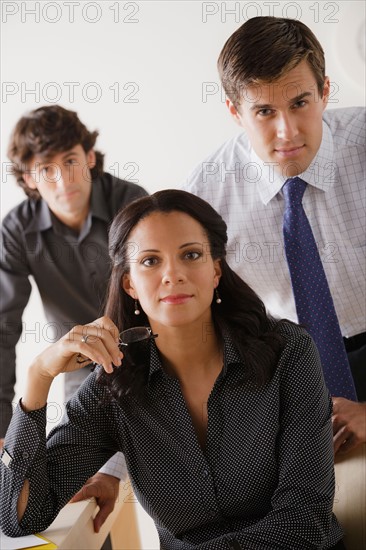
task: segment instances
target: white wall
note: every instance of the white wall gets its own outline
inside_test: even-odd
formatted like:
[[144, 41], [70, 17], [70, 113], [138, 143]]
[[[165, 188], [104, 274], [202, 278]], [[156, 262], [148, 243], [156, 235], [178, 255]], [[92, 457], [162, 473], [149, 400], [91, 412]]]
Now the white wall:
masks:
[[[44, 104], [59, 103], [76, 111], [89, 128], [101, 130], [97, 147], [106, 153], [106, 168], [126, 179], [134, 179], [151, 192], [161, 188], [178, 187], [193, 167], [223, 141], [238, 131], [227, 115], [216, 71], [216, 59], [226, 39], [246, 19], [260, 14], [299, 18], [315, 32], [326, 52], [327, 72], [333, 83], [330, 108], [364, 104], [364, 56], [365, 6], [363, 1], [318, 1], [196, 2], [178, 1], [112, 2], [106, 1], [90, 2], [81, 1], [2, 2], [2, 52], [1, 155], [3, 172], [1, 186], [1, 215], [23, 198], [23, 194], [7, 174], [6, 147], [12, 127], [24, 112]], [[33, 292], [24, 317], [26, 331], [18, 348], [17, 396], [21, 395], [27, 363], [45, 344], [45, 321], [37, 292]], [[59, 380], [50, 399], [56, 405], [49, 411], [50, 421], [59, 420], [63, 389]], [[144, 546], [150, 550], [159, 544], [144, 523]]]

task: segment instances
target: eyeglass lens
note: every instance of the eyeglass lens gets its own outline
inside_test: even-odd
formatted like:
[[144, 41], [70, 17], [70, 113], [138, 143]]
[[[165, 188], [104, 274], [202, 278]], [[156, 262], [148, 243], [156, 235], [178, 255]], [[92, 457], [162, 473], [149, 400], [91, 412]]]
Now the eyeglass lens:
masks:
[[152, 338], [154, 338], [158, 335], [153, 335], [150, 328], [146, 327], [134, 327], [121, 332], [119, 336], [120, 340], [120, 344], [126, 346], [133, 343]]

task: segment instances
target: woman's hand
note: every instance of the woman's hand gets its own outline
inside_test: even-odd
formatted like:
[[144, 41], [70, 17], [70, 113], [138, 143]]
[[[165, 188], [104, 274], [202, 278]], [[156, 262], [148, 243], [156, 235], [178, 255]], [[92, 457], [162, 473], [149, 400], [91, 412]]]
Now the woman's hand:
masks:
[[[92, 362], [102, 365], [105, 371], [109, 373], [113, 372], [112, 362], [115, 366], [120, 366], [123, 355], [118, 346], [118, 329], [109, 317], [103, 317], [89, 324], [75, 326], [73, 329], [54, 344], [50, 346], [37, 357], [32, 365], [32, 369], [35, 366], [41, 376], [52, 379], [61, 373], [74, 371], [83, 367], [88, 359]], [[81, 354], [87, 360], [77, 361]]]
[[29, 369], [26, 391], [22, 401], [22, 406], [25, 411], [35, 410], [41, 408], [46, 404], [49, 390], [53, 379], [60, 373], [75, 371], [85, 366], [85, 361], [78, 361], [78, 357], [82, 356], [91, 362], [101, 364], [107, 373], [113, 372], [113, 365], [120, 366], [123, 355], [118, 346], [119, 333], [117, 328], [109, 317], [103, 317], [89, 324], [76, 326], [56, 343], [50, 346], [35, 358]]

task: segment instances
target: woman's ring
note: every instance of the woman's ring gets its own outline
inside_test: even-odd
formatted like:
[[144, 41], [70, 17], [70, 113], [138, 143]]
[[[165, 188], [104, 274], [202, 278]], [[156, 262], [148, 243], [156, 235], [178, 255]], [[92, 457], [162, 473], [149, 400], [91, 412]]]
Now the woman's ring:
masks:
[[89, 335], [84, 335], [83, 337], [82, 335], [81, 342], [83, 343], [87, 343], [87, 341], [89, 337]]

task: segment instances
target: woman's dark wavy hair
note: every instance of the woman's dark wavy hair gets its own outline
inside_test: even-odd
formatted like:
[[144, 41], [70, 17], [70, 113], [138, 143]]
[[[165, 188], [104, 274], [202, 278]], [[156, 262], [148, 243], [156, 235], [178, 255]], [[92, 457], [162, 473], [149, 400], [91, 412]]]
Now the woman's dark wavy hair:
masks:
[[[146, 314], [141, 310], [139, 317], [134, 314], [135, 307], [134, 301], [123, 289], [121, 283], [123, 275], [129, 272], [129, 267], [137, 251], [134, 245], [129, 238], [132, 231], [140, 221], [155, 212], [169, 213], [174, 212], [183, 212], [199, 222], [206, 234], [213, 260], [220, 259], [222, 273], [218, 289], [222, 301], [218, 305], [214, 299], [212, 305], [212, 315], [215, 329], [219, 337], [223, 332], [228, 330], [244, 363], [243, 381], [251, 378], [258, 385], [264, 384], [271, 378], [283, 346], [283, 339], [276, 329], [273, 321], [267, 314], [263, 303], [253, 290], [230, 268], [226, 261], [227, 226], [219, 214], [204, 200], [190, 193], [180, 190], [169, 189], [157, 192], [150, 196], [146, 196], [131, 203], [117, 214], [111, 226], [109, 234], [109, 252], [112, 263], [112, 270], [107, 297], [105, 314], [112, 319], [120, 331], [136, 326], [149, 326]], [[110, 388], [112, 395], [118, 399], [128, 394], [138, 397], [143, 396], [147, 383], [149, 368], [149, 345], [136, 345], [123, 349], [125, 354], [122, 367], [115, 370], [112, 375], [106, 375], [102, 370], [99, 380]]]
[[[29, 198], [37, 200], [41, 198], [38, 190], [29, 188], [24, 180], [23, 175], [28, 169], [28, 164], [36, 154], [46, 159], [58, 153], [67, 151], [80, 144], [86, 154], [93, 149], [98, 135], [97, 131], [90, 132], [80, 120], [76, 112], [64, 108], [59, 105], [42, 106], [30, 112], [18, 121], [13, 131], [8, 148], [8, 156], [11, 161], [11, 172], [16, 178], [18, 184], [24, 191]], [[95, 151], [96, 159], [96, 164], [91, 170], [91, 175], [93, 179], [103, 173], [104, 156], [100, 151]]]

